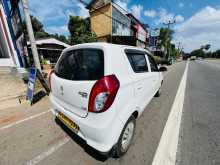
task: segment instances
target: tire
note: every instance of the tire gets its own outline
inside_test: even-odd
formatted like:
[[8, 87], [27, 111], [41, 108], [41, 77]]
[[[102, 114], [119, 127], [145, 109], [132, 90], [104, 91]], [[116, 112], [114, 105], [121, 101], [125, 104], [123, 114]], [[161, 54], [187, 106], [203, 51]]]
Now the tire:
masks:
[[[114, 157], [118, 158], [123, 156], [128, 150], [130, 146], [134, 136], [135, 131], [136, 123], [135, 117], [132, 115], [128, 120], [125, 125], [122, 131], [118, 141], [116, 145], [113, 148], [113, 157]], [[127, 142], [126, 144], [126, 139], [123, 139], [126, 137], [127, 138]], [[129, 134], [129, 128], [131, 132], [130, 133], [132, 134]]]
[[160, 87], [154, 97], [160, 97], [161, 93], [161, 87]]

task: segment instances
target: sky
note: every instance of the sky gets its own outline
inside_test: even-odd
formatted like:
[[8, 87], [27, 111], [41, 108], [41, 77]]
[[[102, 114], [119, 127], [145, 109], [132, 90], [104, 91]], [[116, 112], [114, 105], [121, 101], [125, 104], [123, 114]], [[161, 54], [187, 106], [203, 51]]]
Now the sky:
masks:
[[[146, 23], [153, 29], [156, 28], [165, 27], [164, 23], [168, 22], [168, 20], [176, 20], [176, 23], [171, 26], [174, 31], [174, 37], [172, 42], [178, 45], [179, 41], [185, 52], [191, 52], [192, 50], [200, 48], [201, 45], [207, 44], [211, 44], [211, 50], [213, 51], [220, 48], [220, 0], [115, 0], [115, 2], [129, 12], [132, 12], [141, 22]], [[32, 14], [38, 18], [43, 24], [46, 31], [50, 33], [54, 33], [63, 34], [67, 36], [69, 35], [67, 27], [69, 15], [76, 15], [80, 16], [84, 18], [89, 16], [88, 12], [83, 5], [76, 0], [43, 0], [39, 2], [39, 0], [30, 0], [29, 3], [30, 9]], [[89, 2], [91, 0], [84, 0], [85, 2]]]

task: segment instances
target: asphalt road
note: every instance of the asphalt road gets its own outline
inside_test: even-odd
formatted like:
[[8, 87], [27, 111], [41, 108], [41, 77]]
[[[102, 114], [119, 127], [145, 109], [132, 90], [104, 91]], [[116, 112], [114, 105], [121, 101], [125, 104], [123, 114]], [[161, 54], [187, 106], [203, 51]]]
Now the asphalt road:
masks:
[[[86, 145], [83, 140], [79, 138], [69, 131], [66, 127], [62, 126], [61, 127], [54, 121], [54, 117], [48, 110], [50, 106], [48, 102], [48, 98], [46, 98], [39, 103], [30, 108], [27, 104], [13, 109], [5, 109], [0, 111], [0, 165], [36, 164], [46, 165], [53, 164], [58, 165], [81, 164], [85, 165], [90, 164], [117, 164], [126, 164], [144, 165], [151, 164], [159, 142], [177, 91], [185, 66], [185, 61], [171, 66], [165, 76], [161, 97], [153, 99], [147, 107], [143, 114], [137, 122], [136, 132], [133, 143], [128, 152], [122, 159], [115, 159], [111, 158], [107, 159], [98, 154], [95, 150]], [[198, 63], [198, 67], [193, 70], [197, 71], [200, 68]], [[208, 76], [213, 78], [210, 73]], [[213, 123], [220, 124], [219, 123], [212, 121]], [[190, 65], [190, 71], [191, 69], [191, 63]], [[216, 84], [218, 82], [212, 82]]]
[[197, 61], [191, 61], [189, 65], [187, 85], [186, 90], [183, 113], [180, 134], [177, 158], [177, 165], [220, 165], [220, 61], [210, 60], [201, 61], [195, 60]]

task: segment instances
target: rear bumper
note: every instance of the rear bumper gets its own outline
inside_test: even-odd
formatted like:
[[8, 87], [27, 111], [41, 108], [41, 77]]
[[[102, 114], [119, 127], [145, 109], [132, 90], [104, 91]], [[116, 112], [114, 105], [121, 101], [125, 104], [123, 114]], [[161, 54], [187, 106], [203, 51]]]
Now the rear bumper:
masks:
[[94, 148], [100, 152], [105, 153], [109, 152], [112, 148], [117, 142], [120, 135], [122, 129], [124, 125], [123, 124], [115, 114], [113, 110], [114, 107], [105, 112], [97, 114], [98, 113], [88, 113], [87, 117], [84, 118], [80, 117], [73, 113], [65, 109], [56, 102], [53, 95], [51, 94], [50, 96], [50, 100], [52, 104], [52, 111], [55, 116], [57, 116], [58, 112], [60, 112], [64, 113], [67, 117], [73, 121], [78, 125], [80, 129], [77, 135], [84, 139], [88, 145]]

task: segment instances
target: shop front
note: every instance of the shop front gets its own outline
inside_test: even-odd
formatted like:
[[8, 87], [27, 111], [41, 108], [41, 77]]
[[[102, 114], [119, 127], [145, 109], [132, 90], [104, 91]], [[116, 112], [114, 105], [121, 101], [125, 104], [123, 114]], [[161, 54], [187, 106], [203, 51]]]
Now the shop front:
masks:
[[1, 53], [0, 54], [0, 66], [5, 65], [14, 66], [18, 68], [26, 68], [28, 67], [27, 58], [28, 54], [27, 49], [27, 44], [23, 31], [23, 26], [22, 9], [21, 1], [19, 0], [0, 0], [0, 45], [1, 43], [0, 49]]
[[9, 30], [7, 22], [6, 17], [2, 4], [0, 2], [0, 66], [14, 66], [19, 64], [18, 59], [16, 57], [17, 55], [13, 45]]

